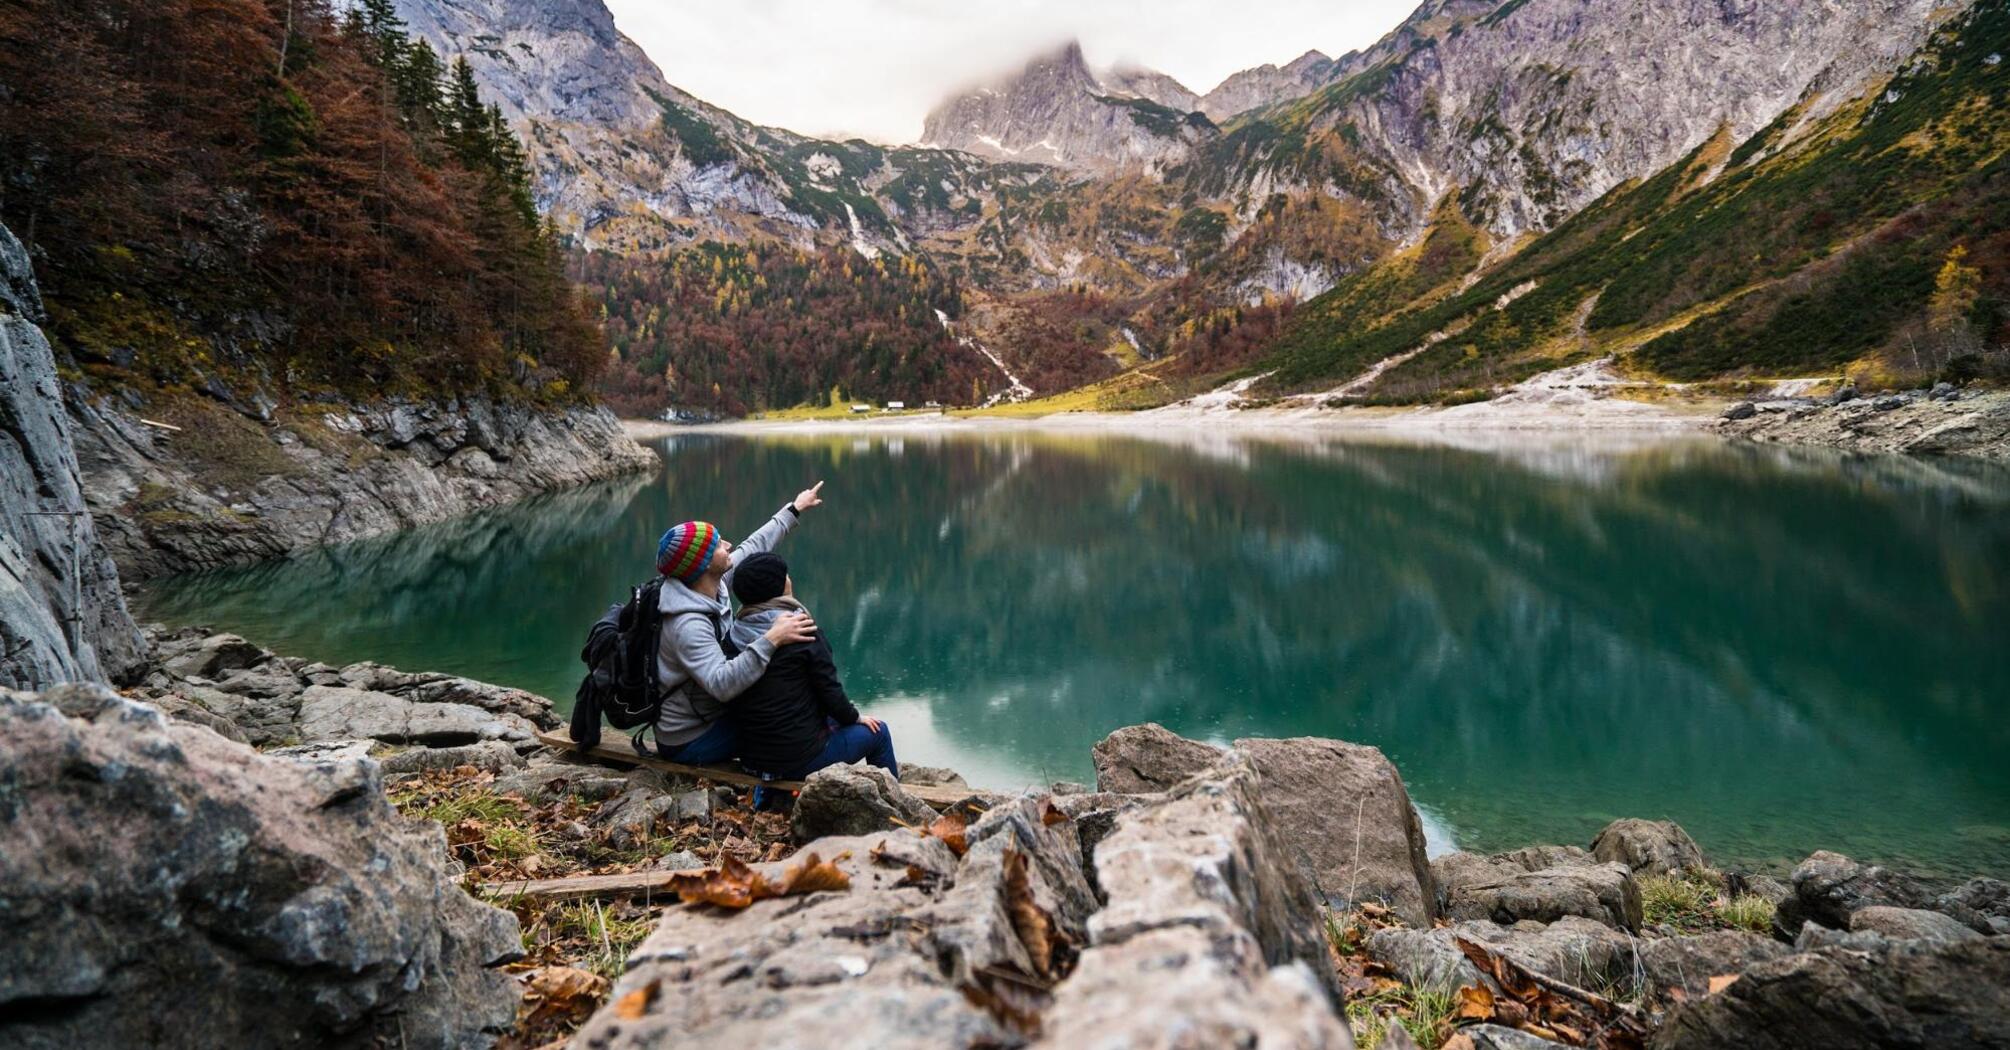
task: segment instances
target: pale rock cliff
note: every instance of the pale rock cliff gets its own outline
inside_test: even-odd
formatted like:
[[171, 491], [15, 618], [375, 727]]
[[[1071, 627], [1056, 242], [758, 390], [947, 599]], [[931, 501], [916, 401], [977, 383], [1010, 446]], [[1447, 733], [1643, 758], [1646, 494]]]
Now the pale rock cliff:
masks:
[[10, 230], [0, 226], [0, 688], [33, 689], [61, 683], [123, 679], [137, 670], [143, 659], [141, 639], [120, 593], [117, 576], [87, 509], [52, 349], [41, 329], [42, 305], [28, 255]]

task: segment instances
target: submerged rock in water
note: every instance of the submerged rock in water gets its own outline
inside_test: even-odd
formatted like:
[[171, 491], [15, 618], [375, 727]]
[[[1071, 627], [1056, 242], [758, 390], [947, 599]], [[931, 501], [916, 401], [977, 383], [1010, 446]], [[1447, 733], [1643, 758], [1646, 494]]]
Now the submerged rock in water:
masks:
[[0, 841], [33, 847], [0, 849], [0, 912], [13, 919], [0, 951], [0, 1043], [13, 1047], [143, 1046], [460, 1047], [487, 1045], [513, 1023], [516, 984], [494, 968], [521, 952], [514, 916], [474, 901], [448, 877], [444, 838], [436, 824], [403, 820], [385, 800], [377, 766], [352, 751], [297, 759], [269, 756], [95, 687], [73, 687], [42, 694], [0, 693], [0, 782], [8, 786], [0, 814]]

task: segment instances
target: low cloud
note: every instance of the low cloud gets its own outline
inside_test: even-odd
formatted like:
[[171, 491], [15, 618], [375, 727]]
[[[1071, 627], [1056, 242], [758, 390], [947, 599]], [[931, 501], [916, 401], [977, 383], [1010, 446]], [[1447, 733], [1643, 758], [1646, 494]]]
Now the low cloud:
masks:
[[1080, 40], [1089, 63], [1099, 69], [1124, 61], [1162, 70], [1203, 93], [1233, 71], [1268, 62], [1282, 64], [1313, 48], [1335, 55], [1372, 43], [1409, 13], [1417, 0], [856, 0], [733, 0], [729, 3], [650, 0], [607, 0], [619, 27], [649, 53], [671, 83], [756, 122], [813, 134], [850, 133], [889, 143], [918, 139], [925, 114], [947, 95], [965, 86], [1012, 72], [1032, 56], [1072, 38]]

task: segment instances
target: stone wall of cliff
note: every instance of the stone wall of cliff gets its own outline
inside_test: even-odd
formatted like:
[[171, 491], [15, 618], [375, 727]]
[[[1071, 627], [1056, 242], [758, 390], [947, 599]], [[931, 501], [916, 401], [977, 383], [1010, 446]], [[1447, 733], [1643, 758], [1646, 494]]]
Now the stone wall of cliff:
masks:
[[37, 688], [63, 682], [125, 679], [142, 661], [140, 638], [119, 590], [117, 574], [88, 512], [71, 435], [71, 422], [63, 408], [53, 351], [42, 331], [42, 304], [28, 255], [11, 231], [0, 225], [0, 688]]
[[596, 405], [554, 409], [482, 398], [299, 406], [261, 414], [195, 395], [140, 405], [113, 396], [72, 398], [84, 494], [108, 550], [127, 580], [257, 559], [440, 521], [542, 492], [652, 469], [658, 459], [626, 436], [612, 413]]

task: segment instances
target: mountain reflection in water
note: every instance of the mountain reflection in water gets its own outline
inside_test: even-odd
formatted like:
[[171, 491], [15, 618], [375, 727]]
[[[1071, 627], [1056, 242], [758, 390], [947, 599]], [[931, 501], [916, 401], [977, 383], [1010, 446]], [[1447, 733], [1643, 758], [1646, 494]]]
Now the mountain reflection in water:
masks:
[[231, 628], [281, 651], [337, 662], [366, 658], [504, 682], [570, 702], [585, 625], [648, 572], [658, 534], [682, 518], [708, 517], [737, 539], [809, 481], [827, 478], [827, 501], [784, 546], [802, 595], [830, 636], [848, 687], [866, 708], [907, 722], [903, 759], [955, 765], [988, 787], [1090, 777], [1088, 746], [1114, 727], [1152, 719], [1198, 739], [1321, 734], [1379, 745], [1397, 762], [1417, 799], [1461, 846], [1493, 850], [1539, 841], [1582, 842], [1613, 816], [1676, 818], [1720, 861], [1779, 866], [1820, 847], [1954, 873], [2010, 874], [2010, 723], [1999, 709], [2010, 669], [2010, 470], [1982, 464], [1841, 456], [1668, 438], [1622, 445], [1464, 436], [1480, 446], [1183, 432], [1136, 436], [1018, 431], [672, 437], [664, 473], [266, 565], [157, 581], [141, 598], [148, 616]]

